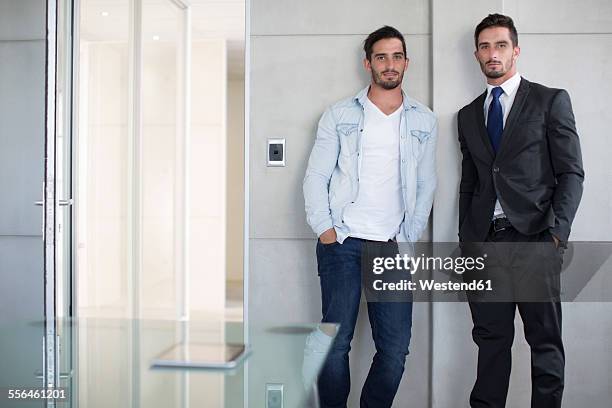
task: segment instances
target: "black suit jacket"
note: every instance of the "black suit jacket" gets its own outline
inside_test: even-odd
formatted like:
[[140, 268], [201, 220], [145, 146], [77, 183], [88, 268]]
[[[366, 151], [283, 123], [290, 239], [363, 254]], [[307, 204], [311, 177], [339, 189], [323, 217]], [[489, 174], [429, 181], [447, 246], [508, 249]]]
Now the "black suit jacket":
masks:
[[485, 92], [458, 112], [458, 136], [463, 157], [459, 209], [459, 241], [472, 242], [483, 242], [488, 233], [497, 197], [512, 226], [525, 235], [535, 234], [547, 229], [564, 243], [569, 237], [571, 226], [582, 195], [584, 175], [580, 145], [569, 95], [565, 90], [549, 88], [522, 78], [504, 128], [501, 143], [496, 155], [493, 149], [485, 127], [484, 110]]

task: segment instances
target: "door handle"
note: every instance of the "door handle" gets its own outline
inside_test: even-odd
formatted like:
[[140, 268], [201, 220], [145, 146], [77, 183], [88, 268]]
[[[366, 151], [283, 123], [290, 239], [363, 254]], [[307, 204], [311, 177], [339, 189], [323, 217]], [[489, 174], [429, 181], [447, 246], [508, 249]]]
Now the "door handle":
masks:
[[[72, 371], [68, 372], [60, 373], [60, 379], [68, 379], [72, 377]], [[34, 372], [34, 374], [35, 378], [43, 380], [44, 378], [42, 371], [38, 370]]]
[[[59, 200], [59, 206], [70, 206], [73, 204], [73, 200], [71, 199], [67, 200]], [[43, 206], [43, 201], [36, 201], [34, 204], [37, 206]]]

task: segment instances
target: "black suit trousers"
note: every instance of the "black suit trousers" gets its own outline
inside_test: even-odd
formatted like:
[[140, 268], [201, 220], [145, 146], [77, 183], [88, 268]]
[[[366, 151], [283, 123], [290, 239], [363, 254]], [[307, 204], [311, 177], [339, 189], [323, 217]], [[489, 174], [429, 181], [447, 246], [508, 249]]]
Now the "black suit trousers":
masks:
[[[565, 357], [561, 334], [562, 322], [561, 302], [555, 301], [521, 302], [503, 301], [476, 301], [468, 295], [470, 308], [474, 325], [472, 332], [473, 339], [478, 347], [477, 379], [470, 396], [470, 407], [475, 408], [505, 408], [511, 369], [511, 348], [513, 343], [515, 312], [517, 308], [524, 324], [524, 335], [531, 349], [531, 377], [532, 385], [531, 408], [560, 408], [564, 386], [564, 371]], [[549, 231], [527, 236], [511, 227], [496, 233], [491, 230], [486, 239], [490, 242], [547, 242], [552, 245]], [[560, 272], [561, 261], [558, 266]]]

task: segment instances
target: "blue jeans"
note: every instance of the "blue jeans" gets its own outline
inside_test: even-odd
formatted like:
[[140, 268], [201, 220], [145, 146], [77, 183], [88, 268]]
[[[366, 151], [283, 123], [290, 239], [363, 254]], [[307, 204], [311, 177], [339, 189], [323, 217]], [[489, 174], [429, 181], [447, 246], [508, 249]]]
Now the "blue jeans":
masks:
[[[358, 314], [362, 287], [361, 266], [363, 240], [348, 237], [343, 244], [336, 243], [325, 245], [318, 242], [316, 249], [322, 296], [322, 323], [339, 323], [340, 327], [318, 380], [321, 408], [346, 408], [350, 387], [349, 353]], [[404, 371], [405, 360], [408, 353], [411, 334], [412, 316], [412, 302], [368, 302], [368, 314], [376, 350], [369, 372], [361, 393], [360, 406], [364, 408], [378, 408], [391, 407]]]

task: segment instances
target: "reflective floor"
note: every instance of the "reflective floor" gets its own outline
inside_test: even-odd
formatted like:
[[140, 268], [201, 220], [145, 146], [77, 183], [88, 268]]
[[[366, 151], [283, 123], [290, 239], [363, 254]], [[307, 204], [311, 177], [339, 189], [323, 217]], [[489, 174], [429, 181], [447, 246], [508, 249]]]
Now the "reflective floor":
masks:
[[[152, 366], [153, 360], [166, 350], [176, 344], [214, 344], [241, 343], [243, 339], [243, 324], [235, 322], [182, 322], [151, 320], [106, 319], [85, 319], [61, 323], [62, 338], [69, 339], [60, 351], [61, 386], [66, 387], [69, 398], [65, 401], [55, 401], [55, 407], [88, 407], [153, 407], [267, 407], [267, 402], [276, 403], [281, 396], [285, 407], [316, 406], [314, 381], [337, 329], [335, 325], [265, 326], [249, 328], [249, 345], [252, 352], [238, 367], [230, 370], [156, 368]], [[0, 323], [0, 355], [3, 362], [0, 377], [0, 407], [45, 407], [42, 401], [7, 400], [7, 389], [42, 387], [42, 341], [43, 326], [41, 322]], [[324, 338], [323, 343], [314, 340]]]

